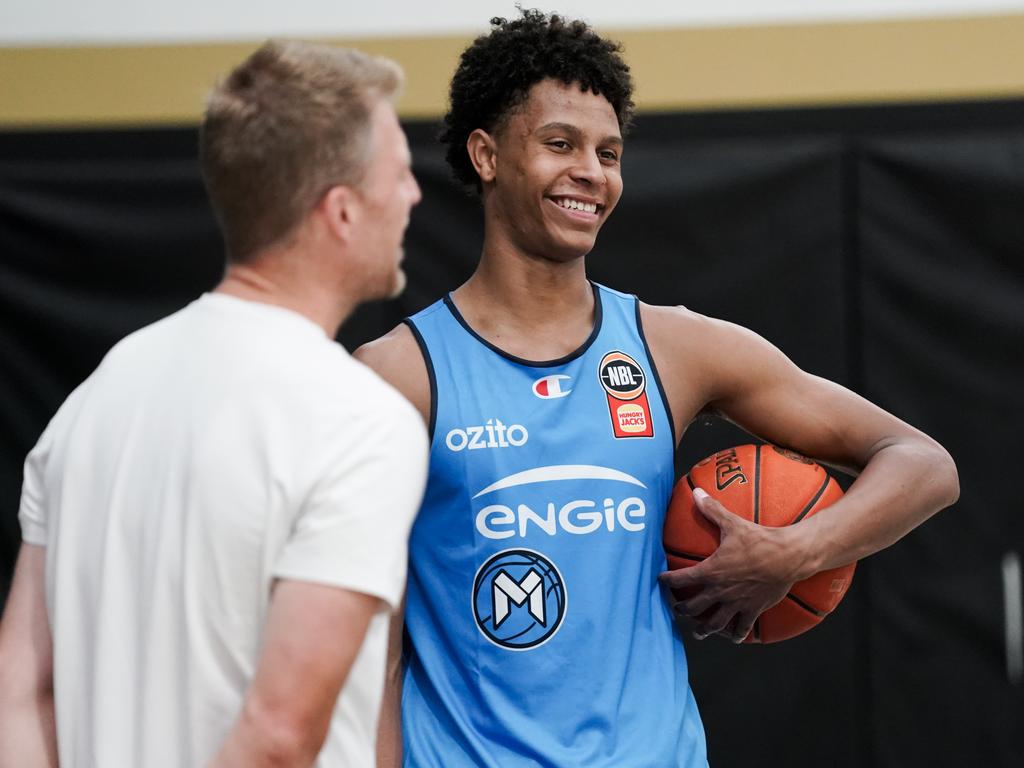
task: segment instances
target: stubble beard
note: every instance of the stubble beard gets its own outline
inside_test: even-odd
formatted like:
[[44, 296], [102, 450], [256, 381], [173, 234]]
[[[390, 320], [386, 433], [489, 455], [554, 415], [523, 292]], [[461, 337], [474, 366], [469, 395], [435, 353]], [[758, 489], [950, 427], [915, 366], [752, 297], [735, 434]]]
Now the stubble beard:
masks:
[[390, 299], [396, 299], [403, 293], [407, 284], [407, 277], [404, 271], [400, 265], [396, 265], [395, 270], [392, 276], [391, 289], [385, 298]]

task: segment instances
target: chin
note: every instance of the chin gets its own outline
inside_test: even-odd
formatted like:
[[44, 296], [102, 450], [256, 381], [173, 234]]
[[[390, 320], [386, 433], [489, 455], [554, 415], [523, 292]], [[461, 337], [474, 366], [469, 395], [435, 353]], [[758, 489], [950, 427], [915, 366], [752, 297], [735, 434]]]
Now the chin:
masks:
[[393, 299], [397, 298], [404, 292], [407, 282], [406, 274], [399, 267], [394, 274], [393, 277], [390, 290], [384, 298]]
[[379, 277], [375, 280], [365, 283], [358, 299], [359, 304], [369, 302], [393, 299], [401, 295], [406, 287], [406, 275], [400, 269], [389, 275]]
[[586, 256], [594, 247], [596, 240], [587, 238], [586, 240], [553, 243], [549, 252], [552, 260], [565, 263], [577, 260]]

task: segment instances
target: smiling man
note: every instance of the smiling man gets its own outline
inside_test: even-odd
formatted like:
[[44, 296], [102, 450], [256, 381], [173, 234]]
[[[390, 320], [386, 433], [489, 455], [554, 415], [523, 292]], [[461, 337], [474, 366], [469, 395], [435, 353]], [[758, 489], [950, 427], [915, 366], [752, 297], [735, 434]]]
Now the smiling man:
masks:
[[[484, 766], [687, 767], [707, 765], [703, 728], [687, 679], [686, 658], [658, 580], [694, 589], [683, 609], [698, 618], [697, 631], [743, 639], [761, 612], [781, 599], [795, 580], [865, 556], [891, 543], [957, 497], [956, 470], [946, 451], [926, 436], [845, 389], [799, 370], [783, 354], [750, 331], [679, 308], [656, 307], [587, 280], [584, 259], [622, 195], [623, 132], [632, 121], [631, 79], [617, 47], [582, 24], [527, 10], [519, 20], [493, 20], [493, 30], [466, 49], [453, 80], [444, 140], [455, 177], [481, 195], [485, 225], [480, 263], [468, 282], [356, 354], [416, 404], [433, 433], [428, 489], [411, 538], [404, 663], [399, 663], [401, 633], [393, 629], [389, 711], [382, 716], [380, 763], [418, 768]], [[723, 530], [722, 547], [700, 566], [667, 574], [660, 536], [673, 481], [673, 452], [686, 427], [703, 412], [717, 412], [763, 438], [862, 474], [845, 497], [828, 510], [786, 529], [765, 529], [740, 521], [705, 497], [701, 510]]]

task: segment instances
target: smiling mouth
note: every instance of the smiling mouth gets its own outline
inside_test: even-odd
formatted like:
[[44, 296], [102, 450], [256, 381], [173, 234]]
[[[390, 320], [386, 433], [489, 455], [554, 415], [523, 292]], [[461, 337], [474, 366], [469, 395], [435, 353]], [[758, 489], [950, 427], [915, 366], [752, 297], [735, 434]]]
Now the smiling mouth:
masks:
[[592, 202], [588, 202], [568, 197], [551, 197], [550, 200], [558, 206], [567, 210], [584, 212], [585, 213], [596, 214], [603, 210], [604, 206], [600, 204]]

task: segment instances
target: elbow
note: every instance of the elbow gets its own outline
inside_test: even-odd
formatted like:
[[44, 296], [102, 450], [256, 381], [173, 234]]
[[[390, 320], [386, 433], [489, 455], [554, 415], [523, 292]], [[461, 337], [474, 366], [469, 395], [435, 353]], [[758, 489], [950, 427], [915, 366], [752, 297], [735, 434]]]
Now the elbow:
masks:
[[938, 509], [943, 509], [956, 503], [960, 495], [960, 486], [957, 466], [951, 455], [939, 444], [935, 443], [932, 448], [932, 455], [929, 462], [931, 467], [929, 474], [934, 484]]
[[293, 713], [279, 708], [267, 708], [249, 703], [242, 709], [249, 726], [246, 730], [259, 741], [258, 751], [263, 761], [261, 765], [279, 767], [308, 766], [313, 764], [323, 745], [329, 724], [329, 717], [325, 720], [304, 718]]
[[957, 467], [954, 461], [950, 455], [946, 452], [946, 457], [948, 461], [949, 475], [949, 493], [948, 500], [946, 505], [949, 506], [957, 502], [960, 496], [960, 485]]
[[[48, 671], [39, 671], [36, 675], [26, 674], [32, 670], [14, 659], [14, 654], [0, 647], [0, 713], [23, 712], [37, 712], [52, 711], [54, 694], [52, 684], [52, 677]], [[6, 719], [0, 715], [0, 721]]]

